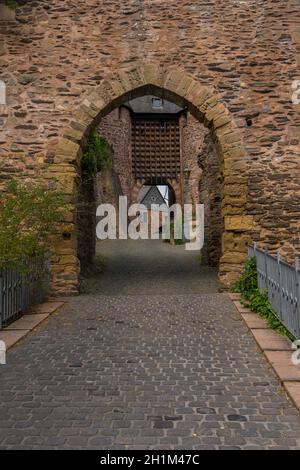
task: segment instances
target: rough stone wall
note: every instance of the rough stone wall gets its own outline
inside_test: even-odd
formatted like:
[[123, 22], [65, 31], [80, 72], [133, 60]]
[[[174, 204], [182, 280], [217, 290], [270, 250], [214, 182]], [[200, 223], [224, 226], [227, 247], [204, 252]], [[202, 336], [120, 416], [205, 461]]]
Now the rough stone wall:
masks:
[[222, 196], [221, 198], [222, 184], [219, 160], [217, 152], [213, 143], [209, 135], [207, 135], [204, 141], [198, 156], [198, 163], [202, 173], [199, 184], [200, 202], [204, 204], [205, 210], [205, 244], [203, 248], [203, 261], [212, 266], [218, 266], [221, 255], [221, 242], [224, 226], [221, 210]]
[[96, 191], [96, 181], [93, 179], [87, 181], [80, 185], [79, 189], [77, 209], [77, 228], [78, 232], [77, 239], [77, 252], [82, 270], [93, 262], [95, 257], [96, 233], [96, 219], [95, 215], [96, 207], [95, 199]]
[[113, 204], [117, 209], [118, 205], [118, 199], [122, 194], [122, 190], [120, 182], [119, 177], [113, 169], [111, 170], [103, 170], [96, 175], [96, 184], [95, 199], [97, 204], [103, 204], [108, 203]]
[[202, 171], [198, 163], [198, 156], [200, 153], [203, 146], [204, 138], [209, 132], [207, 128], [189, 113], [187, 115], [180, 118], [181, 136], [182, 166], [184, 174], [187, 169], [190, 175], [184, 177], [185, 181], [184, 198], [186, 203], [200, 203], [200, 196], [199, 187]]
[[300, 207], [300, 168], [299, 157], [300, 125], [300, 106], [292, 104], [292, 81], [300, 78], [299, 0], [250, 0], [244, 3], [233, 0], [187, 0], [162, 2], [157, 0], [130, 0], [126, 2], [119, 0], [71, 0], [63, 2], [59, 0], [28, 1], [16, 11], [16, 20], [0, 22], [0, 77], [7, 85], [7, 104], [0, 107], [0, 151], [2, 180], [19, 170], [24, 174], [35, 175], [38, 170], [42, 175], [53, 161], [56, 145], [65, 127], [72, 121], [75, 108], [105, 75], [140, 62], [151, 62], [166, 66], [176, 65], [194, 76], [203, 85], [213, 86], [220, 101], [224, 103], [232, 114], [243, 135], [247, 154], [249, 181], [249, 195], [247, 201], [247, 211], [255, 217], [254, 238], [274, 249], [283, 244], [283, 253], [289, 258], [300, 249], [299, 231]]
[[[175, 188], [178, 203], [182, 203], [182, 190], [184, 203], [203, 203], [205, 207], [205, 237], [206, 241], [204, 258], [210, 265], [217, 266], [221, 253], [221, 240], [223, 229], [223, 222], [221, 214], [221, 180], [220, 167], [217, 153], [210, 138], [208, 129], [188, 112], [180, 118], [182, 163], [183, 169], [187, 168], [190, 174], [186, 180], [185, 175], [179, 182], [169, 181], [170, 186]], [[120, 181], [123, 181], [122, 192], [130, 197], [131, 193], [135, 194], [135, 186], [130, 187], [131, 177], [130, 136], [130, 113], [125, 107], [120, 117], [119, 107], [104, 118], [99, 127], [99, 132], [109, 140], [114, 150], [114, 169]], [[99, 198], [103, 202], [110, 202], [117, 205], [117, 200], [114, 196], [116, 189], [109, 186], [110, 190], [106, 196], [107, 189], [106, 176], [103, 180], [103, 175], [98, 175], [97, 189], [106, 195]]]
[[116, 209], [118, 221], [118, 197], [123, 194], [118, 176], [112, 168], [111, 170], [103, 170], [97, 173], [95, 177], [87, 181], [81, 183], [79, 189], [77, 209], [77, 252], [81, 267], [83, 269], [93, 263], [96, 253], [96, 226], [97, 222], [96, 213], [96, 209], [98, 205], [108, 203], [113, 204]]
[[[113, 160], [113, 168], [121, 184], [122, 194], [128, 196], [128, 201], [134, 202], [135, 188], [136, 184], [133, 178], [132, 173], [131, 138], [131, 119], [129, 109], [122, 107], [114, 110], [103, 118], [99, 126], [99, 133], [106, 138], [112, 146], [114, 151]], [[180, 122], [182, 161], [183, 167], [188, 166], [190, 173], [189, 180], [186, 186], [188, 193], [186, 202], [190, 201], [199, 202], [199, 181], [201, 174], [201, 170], [198, 164], [198, 156], [202, 147], [204, 139], [208, 132], [207, 128], [189, 113], [187, 113], [187, 117], [181, 116]], [[177, 194], [177, 202], [182, 203], [181, 188], [181, 181], [175, 184]], [[170, 186], [174, 186], [174, 181], [172, 181]]]
[[218, 266], [221, 255], [221, 241], [224, 228], [223, 218], [221, 213], [222, 191], [222, 184], [219, 157], [208, 130], [203, 124], [196, 119], [188, 112], [186, 116], [182, 116], [180, 120], [181, 130], [182, 153], [183, 173], [186, 168], [189, 172], [189, 176], [183, 177], [184, 193], [184, 201], [187, 203], [204, 203], [205, 231], [205, 242], [202, 252], [202, 262], [214, 266]]
[[132, 177], [131, 141], [131, 119], [129, 110], [123, 106], [114, 110], [102, 119], [99, 128], [100, 134], [106, 138], [112, 146], [113, 150], [113, 168], [121, 184], [122, 194], [128, 197], [128, 201], [131, 202], [131, 194], [133, 182]]
[[132, 185], [130, 138], [131, 138], [131, 123], [129, 111], [125, 107], [121, 107], [114, 110], [103, 118], [98, 128], [100, 135], [106, 138], [113, 148], [113, 168], [110, 170], [104, 170], [98, 173], [94, 179], [80, 184], [77, 205], [77, 252], [81, 267], [83, 270], [90, 265], [94, 261], [96, 252], [96, 226], [97, 220], [95, 215], [97, 205], [103, 203], [111, 203], [118, 210], [118, 199], [119, 195], [127, 195], [130, 202]]

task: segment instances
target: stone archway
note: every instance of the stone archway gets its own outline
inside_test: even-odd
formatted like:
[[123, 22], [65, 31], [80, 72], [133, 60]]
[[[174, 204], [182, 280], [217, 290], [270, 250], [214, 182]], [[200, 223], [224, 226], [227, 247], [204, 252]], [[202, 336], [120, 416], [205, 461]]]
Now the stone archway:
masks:
[[76, 238], [76, 204], [77, 190], [80, 173], [81, 150], [91, 129], [99, 124], [100, 120], [113, 109], [127, 100], [150, 93], [163, 97], [181, 106], [186, 106], [193, 115], [207, 126], [210, 130], [218, 152], [222, 177], [222, 216], [224, 220], [224, 231], [222, 239], [222, 254], [219, 271], [221, 281], [224, 285], [228, 285], [237, 278], [242, 262], [245, 258], [247, 245], [253, 222], [252, 216], [246, 214], [247, 190], [247, 182], [245, 152], [239, 131], [226, 107], [218, 98], [214, 90], [203, 86], [194, 78], [177, 68], [162, 68], [154, 64], [144, 64], [135, 68], [120, 71], [102, 80], [99, 86], [84, 98], [80, 106], [74, 113], [73, 119], [64, 131], [55, 151], [54, 163], [50, 167], [49, 178], [56, 178], [61, 189], [66, 195], [69, 205], [69, 210], [61, 229], [61, 233], [55, 243], [56, 255], [52, 262], [53, 286], [56, 292], [67, 293], [74, 293], [78, 292], [80, 267], [77, 257]]

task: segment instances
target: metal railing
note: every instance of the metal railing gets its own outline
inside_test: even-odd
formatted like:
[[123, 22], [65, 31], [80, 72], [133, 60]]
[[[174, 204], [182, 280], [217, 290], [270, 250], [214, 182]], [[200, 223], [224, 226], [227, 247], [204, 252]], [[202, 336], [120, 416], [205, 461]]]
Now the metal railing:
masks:
[[260, 249], [255, 245], [248, 247], [248, 256], [256, 258], [258, 278], [258, 287], [266, 290], [273, 309], [278, 318], [282, 323], [296, 338], [300, 338], [300, 273], [299, 260], [296, 256], [294, 267], [282, 260], [279, 251], [276, 256], [270, 255], [267, 250]]
[[49, 289], [49, 266], [48, 262], [31, 263], [28, 273], [23, 274], [11, 269], [0, 269], [0, 329], [6, 326], [13, 321], [19, 318], [29, 306], [42, 302], [45, 298]]

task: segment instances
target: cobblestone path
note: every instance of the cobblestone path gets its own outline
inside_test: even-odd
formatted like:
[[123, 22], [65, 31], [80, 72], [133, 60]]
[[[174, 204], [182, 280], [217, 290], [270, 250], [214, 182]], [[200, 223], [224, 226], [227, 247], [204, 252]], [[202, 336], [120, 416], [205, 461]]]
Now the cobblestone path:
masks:
[[[300, 448], [300, 416], [289, 401], [226, 294], [218, 293], [214, 273], [195, 264], [194, 271], [202, 287], [190, 289], [182, 277], [177, 294], [175, 276], [171, 283], [175, 291], [162, 294], [161, 289], [166, 273], [162, 266], [157, 274], [158, 294], [149, 294], [149, 279], [141, 267], [135, 277], [140, 283], [141, 290], [124, 296], [122, 287], [128, 282], [120, 277], [121, 262], [112, 259], [105, 276], [114, 281], [115, 291], [113, 296], [107, 279], [103, 284], [102, 292], [96, 290], [96, 279], [90, 284], [96, 291], [71, 299], [68, 304], [8, 352], [8, 364], [0, 367], [0, 449], [82, 448], [87, 449], [205, 449]], [[168, 265], [172, 266], [173, 247], [156, 246], [157, 259], [161, 250], [170, 257]], [[123, 266], [124, 272], [131, 272], [129, 258]], [[182, 266], [181, 255], [177, 258], [178, 274]], [[155, 287], [153, 270], [150, 284]]]

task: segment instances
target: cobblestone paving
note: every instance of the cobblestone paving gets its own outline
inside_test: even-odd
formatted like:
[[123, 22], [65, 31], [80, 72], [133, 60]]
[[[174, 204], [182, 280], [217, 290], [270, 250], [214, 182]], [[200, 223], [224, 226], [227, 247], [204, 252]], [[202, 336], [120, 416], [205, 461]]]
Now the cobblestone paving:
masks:
[[111, 295], [120, 294], [128, 295], [145, 294], [149, 295], [158, 294], [166, 295], [171, 294], [212, 293], [217, 292], [217, 275], [216, 270], [200, 264], [198, 252], [185, 250], [184, 246], [173, 246], [158, 240], [108, 240], [98, 243], [97, 249], [102, 256], [107, 267], [106, 275], [89, 279], [85, 286], [86, 292], [93, 293], [97, 292]]
[[289, 401], [227, 296], [219, 293], [201, 294], [192, 293], [188, 295], [114, 295], [87, 294], [72, 299], [64, 309], [53, 316], [8, 352], [8, 365], [0, 367], [0, 449], [85, 448], [89, 449], [209, 449], [300, 448], [300, 416]]

